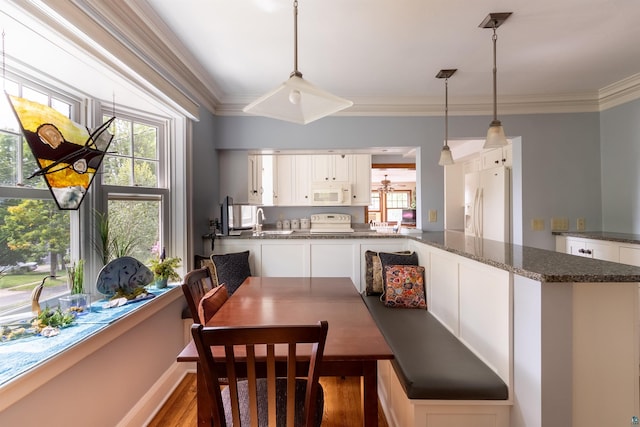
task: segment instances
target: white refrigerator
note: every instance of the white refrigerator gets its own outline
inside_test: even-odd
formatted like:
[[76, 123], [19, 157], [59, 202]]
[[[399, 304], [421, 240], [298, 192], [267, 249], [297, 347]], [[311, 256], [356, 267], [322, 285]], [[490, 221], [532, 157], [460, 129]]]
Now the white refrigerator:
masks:
[[502, 166], [465, 174], [465, 196], [464, 217], [465, 235], [499, 241], [506, 243], [510, 242], [510, 169]]

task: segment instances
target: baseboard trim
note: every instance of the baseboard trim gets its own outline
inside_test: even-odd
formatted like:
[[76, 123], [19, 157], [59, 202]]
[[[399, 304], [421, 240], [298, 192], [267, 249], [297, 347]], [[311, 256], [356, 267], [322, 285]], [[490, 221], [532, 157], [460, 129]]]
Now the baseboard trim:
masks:
[[189, 364], [176, 362], [172, 365], [131, 409], [127, 414], [117, 425], [117, 427], [137, 427], [147, 425], [159, 411], [175, 389], [186, 375], [194, 370]]

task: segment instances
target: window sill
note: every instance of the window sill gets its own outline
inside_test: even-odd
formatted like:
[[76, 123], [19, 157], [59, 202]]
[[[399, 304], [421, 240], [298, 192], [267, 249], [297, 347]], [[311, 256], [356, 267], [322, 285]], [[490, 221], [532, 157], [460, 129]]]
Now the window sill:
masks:
[[165, 289], [151, 291], [158, 296], [151, 299], [134, 303], [111, 309], [102, 309], [104, 299], [91, 305], [93, 312], [79, 318], [74, 325], [61, 330], [60, 334], [52, 338], [30, 337], [0, 344], [0, 397], [0, 412], [86, 357], [102, 348], [118, 337], [126, 333], [182, 296], [179, 286], [170, 286]]

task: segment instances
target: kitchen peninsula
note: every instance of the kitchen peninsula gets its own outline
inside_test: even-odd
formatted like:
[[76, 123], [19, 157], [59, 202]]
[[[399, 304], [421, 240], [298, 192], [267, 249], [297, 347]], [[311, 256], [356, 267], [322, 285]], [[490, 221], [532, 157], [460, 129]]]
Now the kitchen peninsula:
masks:
[[[639, 415], [638, 359], [638, 287], [640, 267], [573, 256], [567, 254], [470, 237], [458, 232], [428, 232], [416, 234], [386, 234], [367, 231], [339, 234], [314, 234], [296, 231], [290, 234], [254, 236], [248, 231], [237, 237], [216, 238], [214, 253], [226, 253], [249, 249], [252, 274], [264, 276], [350, 276], [360, 291], [364, 289], [365, 250], [384, 251], [411, 250], [418, 253], [420, 264], [426, 267], [427, 301], [430, 312], [497, 373], [509, 387], [512, 426], [544, 426], [548, 425], [579, 426], [625, 425], [633, 415]], [[210, 240], [205, 240], [204, 248], [210, 248]]]

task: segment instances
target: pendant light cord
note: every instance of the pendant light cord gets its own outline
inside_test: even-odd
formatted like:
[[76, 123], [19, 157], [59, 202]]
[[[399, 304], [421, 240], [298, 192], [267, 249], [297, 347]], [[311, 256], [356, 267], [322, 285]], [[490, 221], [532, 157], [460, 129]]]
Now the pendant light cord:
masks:
[[445, 146], [448, 146], [448, 78], [445, 78]]
[[498, 121], [497, 116], [497, 60], [496, 62], [497, 51], [496, 47], [497, 41], [497, 35], [496, 33], [497, 23], [498, 22], [494, 21], [493, 30], [493, 34], [492, 38], [493, 42], [493, 102], [494, 122]]
[[302, 73], [298, 72], [298, 18], [297, 20], [298, 14], [298, 0], [294, 0], [294, 8], [293, 12], [294, 16], [294, 70], [289, 77], [297, 76], [298, 77], [302, 77]]

